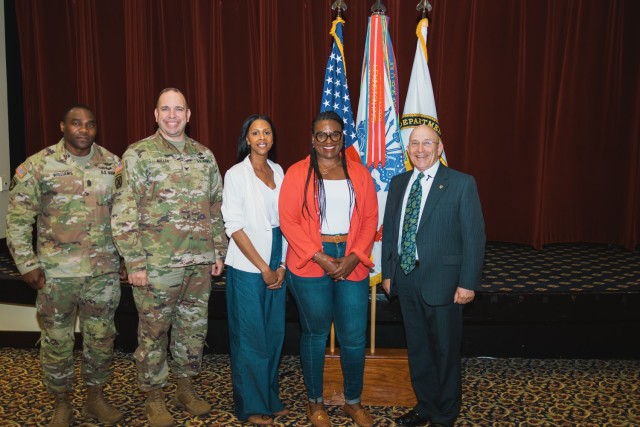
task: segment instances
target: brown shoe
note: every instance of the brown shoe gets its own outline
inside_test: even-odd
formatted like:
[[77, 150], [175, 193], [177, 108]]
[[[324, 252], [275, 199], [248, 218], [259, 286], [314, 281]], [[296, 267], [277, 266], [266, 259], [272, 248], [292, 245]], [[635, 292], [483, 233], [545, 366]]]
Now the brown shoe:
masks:
[[249, 416], [247, 421], [250, 423], [258, 425], [269, 425], [273, 424], [273, 420], [270, 416], [266, 415], [255, 414]]
[[373, 420], [369, 413], [364, 409], [360, 403], [352, 404], [345, 404], [343, 409], [348, 416], [351, 417], [356, 424], [361, 427], [373, 427]]
[[279, 411], [273, 412], [273, 416], [277, 417], [281, 416], [285, 416], [289, 414], [290, 412], [288, 408], [284, 407], [283, 409]]
[[331, 422], [329, 417], [324, 407], [323, 403], [314, 403], [308, 402], [306, 409], [307, 415], [311, 423], [316, 427], [331, 427]]

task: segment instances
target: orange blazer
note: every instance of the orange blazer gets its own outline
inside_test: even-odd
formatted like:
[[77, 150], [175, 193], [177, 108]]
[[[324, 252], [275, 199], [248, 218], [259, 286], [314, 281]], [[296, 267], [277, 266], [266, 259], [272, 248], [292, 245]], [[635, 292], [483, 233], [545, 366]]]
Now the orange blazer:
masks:
[[[315, 253], [322, 250], [321, 229], [318, 204], [313, 193], [313, 182], [310, 183], [306, 196], [311, 215], [302, 210], [305, 184], [311, 156], [307, 157], [291, 166], [286, 173], [282, 184], [279, 201], [280, 227], [289, 244], [286, 258], [287, 266], [294, 274], [304, 277], [322, 277], [325, 271], [311, 259]], [[356, 202], [352, 216], [346, 244], [346, 254], [355, 253], [360, 261], [347, 280], [358, 281], [368, 277], [370, 268], [374, 266], [370, 256], [378, 224], [378, 201], [373, 180], [368, 170], [360, 163], [347, 159], [347, 169], [354, 189]]]

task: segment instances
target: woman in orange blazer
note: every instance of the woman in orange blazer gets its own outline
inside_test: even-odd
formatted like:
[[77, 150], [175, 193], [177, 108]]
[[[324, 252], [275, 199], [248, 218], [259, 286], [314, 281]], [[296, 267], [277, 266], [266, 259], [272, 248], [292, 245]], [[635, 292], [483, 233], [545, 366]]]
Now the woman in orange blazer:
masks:
[[298, 306], [302, 332], [300, 353], [308, 398], [307, 415], [314, 426], [325, 427], [332, 425], [323, 406], [323, 373], [326, 342], [333, 321], [340, 347], [341, 365], [344, 379], [345, 411], [359, 426], [373, 426], [373, 420], [360, 403], [363, 382], [368, 304], [369, 271], [373, 265], [370, 258], [378, 222], [378, 204], [374, 183], [368, 170], [359, 162], [350, 160], [345, 156], [343, 121], [334, 111], [319, 113], [312, 122], [311, 154], [294, 165], [286, 172], [279, 199], [280, 227], [289, 244], [286, 257], [288, 286]]

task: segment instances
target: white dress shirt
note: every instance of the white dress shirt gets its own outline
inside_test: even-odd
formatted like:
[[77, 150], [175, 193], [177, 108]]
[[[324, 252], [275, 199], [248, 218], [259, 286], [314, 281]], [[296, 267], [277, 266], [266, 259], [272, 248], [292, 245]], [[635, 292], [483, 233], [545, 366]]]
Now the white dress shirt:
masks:
[[[426, 203], [427, 198], [433, 182], [433, 180], [439, 168], [440, 162], [436, 161], [431, 167], [424, 171], [424, 175], [420, 182], [422, 189], [420, 208], [418, 219], [418, 224], [420, 224], [421, 217]], [[413, 184], [418, 177], [420, 171], [415, 168], [406, 188], [402, 204], [400, 222], [398, 248], [398, 253], [401, 253], [401, 246], [404, 220], [407, 202]], [[417, 247], [416, 249], [416, 260], [418, 260]]]

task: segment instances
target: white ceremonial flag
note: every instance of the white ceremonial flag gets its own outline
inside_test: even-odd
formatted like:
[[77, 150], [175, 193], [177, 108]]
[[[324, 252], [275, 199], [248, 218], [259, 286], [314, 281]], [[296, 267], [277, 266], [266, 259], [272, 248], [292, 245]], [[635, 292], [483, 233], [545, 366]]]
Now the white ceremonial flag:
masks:
[[[432, 83], [428, 66], [427, 44], [428, 20], [424, 17], [418, 24], [416, 31], [417, 39], [417, 46], [409, 84], [403, 112], [400, 122], [402, 140], [405, 147], [408, 146], [409, 135], [416, 126], [425, 124], [433, 128], [440, 137], [442, 137], [438, 120]], [[444, 150], [440, 160], [446, 167], [447, 164]]]

